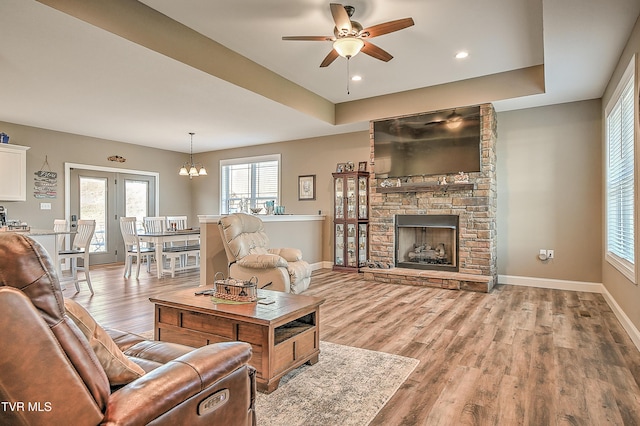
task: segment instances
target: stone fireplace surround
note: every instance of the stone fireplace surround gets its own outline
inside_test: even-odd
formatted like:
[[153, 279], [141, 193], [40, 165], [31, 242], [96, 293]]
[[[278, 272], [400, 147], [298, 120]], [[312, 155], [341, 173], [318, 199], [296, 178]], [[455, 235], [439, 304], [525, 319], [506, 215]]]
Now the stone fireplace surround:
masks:
[[[459, 272], [422, 270], [405, 268], [380, 269], [376, 268], [362, 268], [365, 278], [382, 282], [466, 290], [489, 292], [497, 282], [497, 253], [496, 218], [497, 202], [496, 159], [496, 142], [497, 138], [495, 110], [491, 104], [484, 104], [480, 106], [481, 116], [481, 172], [469, 173], [469, 182], [439, 185], [438, 180], [441, 176], [419, 176], [402, 178], [400, 187], [380, 187], [382, 180], [375, 177], [375, 156], [373, 140], [373, 122], [370, 123], [370, 153], [372, 168], [370, 179], [370, 218], [369, 223], [370, 261], [385, 264], [395, 264], [394, 215], [457, 215], [459, 219]], [[454, 182], [452, 175], [447, 177], [448, 182]]]

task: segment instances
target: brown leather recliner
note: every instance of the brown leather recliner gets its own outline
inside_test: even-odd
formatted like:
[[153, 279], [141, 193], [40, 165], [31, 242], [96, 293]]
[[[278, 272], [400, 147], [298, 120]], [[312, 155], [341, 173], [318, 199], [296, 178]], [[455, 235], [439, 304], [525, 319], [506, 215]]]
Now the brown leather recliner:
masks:
[[64, 300], [54, 266], [45, 250], [30, 238], [14, 233], [0, 233], [0, 386], [0, 425], [61, 424], [86, 425], [104, 424], [121, 425], [169, 424], [176, 425], [255, 425], [255, 370], [247, 364], [251, 356], [250, 345], [239, 342], [219, 343], [197, 349], [169, 343], [146, 341], [138, 336], [111, 330], [110, 334], [125, 353], [146, 371], [144, 375], [121, 387], [111, 387], [104, 370], [81, 330], [65, 313]]

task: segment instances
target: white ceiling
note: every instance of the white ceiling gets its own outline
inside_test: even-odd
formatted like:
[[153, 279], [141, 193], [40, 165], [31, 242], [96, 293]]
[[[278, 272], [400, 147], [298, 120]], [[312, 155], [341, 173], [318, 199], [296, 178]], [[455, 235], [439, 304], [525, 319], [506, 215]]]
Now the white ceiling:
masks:
[[[493, 102], [498, 111], [533, 107], [600, 97], [640, 12], [640, 2], [632, 0], [348, 0], [356, 9], [352, 19], [366, 26], [412, 16], [415, 26], [376, 38], [371, 41], [395, 56], [388, 64], [360, 54], [349, 61], [350, 73], [362, 75], [363, 81], [350, 83], [350, 95], [347, 91], [347, 61], [340, 57], [327, 69], [318, 66], [331, 48], [331, 42], [282, 41], [282, 35], [331, 35], [334, 27], [327, 0], [217, 0], [142, 0], [145, 4], [334, 104], [338, 104], [544, 64], [546, 93]], [[195, 131], [194, 152], [298, 139], [368, 129], [368, 121], [335, 125], [215, 76], [126, 39], [42, 3], [31, 0], [1, 0], [0, 13], [0, 121], [8, 122], [177, 151], [189, 151], [188, 132]], [[465, 61], [453, 58], [459, 49], [470, 52]], [[57, 0], [41, 0], [56, 7]], [[235, 70], [240, 79], [244, 70]]]

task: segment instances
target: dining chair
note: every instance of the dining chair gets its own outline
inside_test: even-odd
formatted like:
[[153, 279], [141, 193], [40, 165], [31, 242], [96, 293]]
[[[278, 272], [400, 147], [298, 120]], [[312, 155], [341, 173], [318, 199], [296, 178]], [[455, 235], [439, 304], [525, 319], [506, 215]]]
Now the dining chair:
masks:
[[[72, 243], [70, 249], [60, 250], [58, 254], [59, 261], [66, 261], [68, 258], [70, 263], [71, 276], [60, 280], [61, 283], [68, 282], [74, 282], [77, 291], [79, 291], [79, 282], [86, 281], [92, 294], [94, 294], [90, 279], [90, 246], [92, 238], [94, 234], [96, 225], [95, 220], [78, 220], [77, 225], [77, 229]], [[81, 280], [78, 275], [79, 271], [84, 272], [85, 278]], [[78, 261], [82, 258], [82, 267], [78, 266]]]
[[153, 256], [155, 252], [154, 248], [143, 245], [140, 240], [137, 229], [137, 221], [136, 217], [120, 217], [120, 227], [125, 247], [126, 257], [123, 277], [128, 278], [131, 274], [133, 259], [135, 257], [137, 266], [136, 273], [136, 280], [139, 276], [140, 266], [144, 256], [147, 264], [147, 272], [150, 272], [150, 267]]
[[166, 229], [171, 230], [183, 230], [187, 228], [187, 216], [166, 216]]
[[56, 243], [55, 247], [56, 253], [52, 256], [56, 265], [56, 270], [59, 277], [62, 277], [62, 268], [61, 263], [58, 256], [59, 251], [65, 248], [65, 241], [67, 234], [68, 230], [68, 221], [65, 219], [55, 219], [53, 229], [54, 232], [65, 232], [64, 234], [60, 234], [56, 235]]
[[[172, 242], [170, 247], [177, 247], [182, 246], [186, 253], [180, 256], [180, 266], [182, 267], [186, 266], [189, 260], [189, 257], [194, 257], [195, 264], [199, 264], [199, 252], [193, 251], [199, 249], [199, 243], [194, 244], [188, 240], [182, 241]], [[174, 231], [178, 231], [187, 229], [187, 216], [166, 216], [167, 226], [167, 230]], [[197, 253], [197, 255], [189, 254], [187, 253]]]
[[154, 217], [143, 217], [143, 225], [146, 233], [163, 233], [166, 229], [166, 216], [158, 216]]
[[[68, 231], [68, 221], [65, 219], [55, 219], [53, 229], [54, 232], [64, 232]], [[57, 240], [57, 246], [58, 250], [64, 247], [65, 237], [66, 239], [66, 234], [59, 234], [56, 236]]]

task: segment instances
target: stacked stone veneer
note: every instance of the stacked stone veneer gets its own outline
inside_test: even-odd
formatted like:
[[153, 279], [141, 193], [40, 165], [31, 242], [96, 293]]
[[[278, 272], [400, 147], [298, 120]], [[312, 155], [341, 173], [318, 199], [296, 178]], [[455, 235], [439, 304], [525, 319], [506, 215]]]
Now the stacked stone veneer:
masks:
[[[427, 189], [421, 192], [381, 193], [377, 191], [383, 179], [375, 178], [375, 154], [373, 140], [373, 121], [370, 125], [370, 144], [373, 173], [370, 178], [370, 260], [394, 264], [394, 215], [399, 214], [450, 214], [459, 216], [459, 274], [438, 271], [435, 275], [424, 271], [395, 268], [392, 280], [385, 279], [382, 271], [374, 274], [372, 270], [364, 271], [372, 278], [390, 282], [404, 282], [397, 277], [406, 271], [406, 284], [419, 284], [415, 281], [423, 280], [425, 285], [441, 284], [444, 288], [456, 288], [455, 282], [473, 282], [473, 276], [469, 281], [469, 275], [479, 275], [477, 285], [469, 285], [471, 290], [489, 291], [497, 281], [496, 212], [497, 208], [496, 153], [497, 126], [495, 110], [491, 104], [480, 105], [481, 116], [481, 172], [468, 173], [474, 189], [458, 190], [446, 186]], [[403, 185], [420, 182], [437, 183], [439, 176], [423, 176], [401, 179]], [[453, 182], [453, 174], [447, 177], [447, 182]]]

